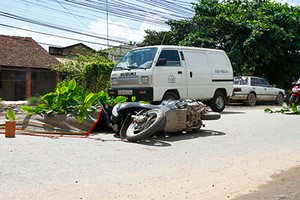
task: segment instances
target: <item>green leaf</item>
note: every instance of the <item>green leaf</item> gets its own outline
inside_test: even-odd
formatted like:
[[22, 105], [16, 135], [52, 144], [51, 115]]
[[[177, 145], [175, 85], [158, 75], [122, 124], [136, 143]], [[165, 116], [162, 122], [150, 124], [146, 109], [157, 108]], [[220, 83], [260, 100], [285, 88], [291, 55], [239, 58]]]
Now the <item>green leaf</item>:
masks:
[[128, 97], [124, 96], [117, 96], [114, 101], [114, 104], [125, 102], [127, 101]]
[[59, 89], [59, 94], [63, 94], [68, 92], [69, 90], [69, 88], [65, 86], [60, 88]]
[[94, 95], [94, 93], [91, 93], [89, 94], [85, 97], [84, 102], [85, 104], [89, 102], [92, 98]]
[[7, 120], [12, 121], [16, 120], [14, 111], [10, 109], [8, 109], [6, 113], [5, 117]]
[[57, 95], [53, 92], [49, 92], [51, 93], [46, 94], [40, 98], [42, 99], [42, 100], [48, 103], [53, 101], [53, 100], [56, 96]]
[[136, 97], [134, 96], [132, 96], [131, 99], [132, 102], [135, 102], [136, 101]]
[[86, 115], [86, 112], [80, 112], [77, 117], [77, 121], [80, 123], [82, 123]]
[[69, 80], [68, 86], [69, 90], [74, 90], [76, 87], [76, 82], [73, 78], [70, 82]]
[[50, 114], [53, 113], [53, 110], [48, 110], [47, 109], [46, 114]]
[[263, 111], [269, 113], [273, 113], [273, 111], [269, 108], [267, 108]]
[[20, 109], [21, 107], [21, 111], [29, 113], [34, 113], [35, 111], [35, 109], [29, 106], [21, 106]]
[[35, 111], [33, 111], [37, 114], [42, 113], [44, 113], [44, 112], [46, 109], [46, 105], [44, 104], [38, 104], [40, 105], [36, 106]]
[[286, 102], [283, 102], [282, 105], [283, 109], [287, 109], [285, 110], [289, 109], [289, 107]]
[[77, 119], [78, 123], [82, 124], [81, 123], [83, 122], [84, 118], [83, 116], [77, 116]]

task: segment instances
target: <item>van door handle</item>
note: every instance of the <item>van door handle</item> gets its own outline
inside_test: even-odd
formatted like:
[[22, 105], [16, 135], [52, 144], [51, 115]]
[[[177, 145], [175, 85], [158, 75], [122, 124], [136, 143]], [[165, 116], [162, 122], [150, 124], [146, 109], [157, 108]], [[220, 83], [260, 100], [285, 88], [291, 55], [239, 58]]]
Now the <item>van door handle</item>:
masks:
[[193, 73], [191, 71], [190, 73], [190, 77], [193, 77]]
[[178, 71], [178, 74], [182, 74], [182, 71]]

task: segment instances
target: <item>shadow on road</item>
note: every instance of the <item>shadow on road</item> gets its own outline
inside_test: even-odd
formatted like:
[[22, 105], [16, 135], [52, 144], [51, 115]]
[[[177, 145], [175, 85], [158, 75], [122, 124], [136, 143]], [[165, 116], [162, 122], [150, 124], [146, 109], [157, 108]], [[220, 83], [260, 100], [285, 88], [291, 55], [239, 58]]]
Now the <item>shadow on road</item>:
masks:
[[[225, 133], [223, 132], [212, 130], [207, 130], [201, 129], [199, 130], [194, 132], [184, 133], [179, 132], [177, 133], [163, 133], [165, 132], [156, 133], [152, 136], [149, 138], [136, 142], [136, 144], [151, 146], [164, 147], [171, 146], [171, 143], [177, 141], [188, 140], [202, 137], [221, 136], [225, 135]], [[95, 132], [90, 134], [89, 139], [99, 140], [104, 142], [111, 141], [122, 141], [122, 140], [119, 135], [115, 134], [114, 133], [110, 131], [105, 131], [107, 132]], [[111, 137], [113, 134], [113, 138]]]
[[157, 134], [148, 139], [137, 142], [139, 144], [145, 145], [152, 146], [164, 147], [171, 146], [171, 143], [177, 141], [188, 140], [202, 137], [219, 136], [227, 135], [223, 132], [222, 132], [211, 130], [199, 130], [199, 131], [187, 133], [163, 133]]
[[224, 111], [220, 114], [222, 115], [235, 114], [244, 114], [247, 112], [239, 111], [235, 111], [231, 110], [229, 111]]
[[245, 112], [237, 111], [224, 111], [220, 114], [222, 115], [231, 114], [245, 114]]

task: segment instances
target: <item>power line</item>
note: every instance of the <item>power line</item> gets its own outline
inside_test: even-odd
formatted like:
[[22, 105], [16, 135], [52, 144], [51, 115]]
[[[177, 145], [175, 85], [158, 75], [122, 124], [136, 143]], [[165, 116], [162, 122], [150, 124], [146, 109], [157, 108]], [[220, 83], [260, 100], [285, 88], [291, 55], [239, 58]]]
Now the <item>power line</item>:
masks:
[[78, 16], [74, 15], [72, 14], [74, 13], [72, 13], [62, 4], [57, 0], [55, 1], [62, 7], [73, 17], [84, 26], [87, 28], [89, 28], [83, 23], [82, 23], [80, 19], [76, 17]]
[[[78, 19], [78, 18], [90, 20], [97, 20], [97, 16], [90, 12], [89, 14], [90, 14], [89, 16], [85, 15], [81, 15], [80, 13], [76, 13], [76, 11], [71, 9], [67, 9], [62, 3], [58, 3], [63, 5], [61, 6], [66, 9], [64, 10], [68, 10], [67, 12], [51, 7], [42, 4], [31, 2], [33, 1], [24, 0], [20, 0], [22, 1], [42, 9], [46, 9], [50, 11], [54, 11], [59, 13], [62, 14], [70, 14], [70, 11], [72, 14], [70, 15], [74, 16], [74, 18]], [[118, 24], [108, 22], [109, 25], [111, 25], [124, 28], [129, 28], [127, 27], [129, 26], [125, 26]], [[141, 31], [140, 29], [133, 27], [129, 27], [130, 29], [134, 30]], [[94, 16], [95, 18], [90, 17], [90, 16]], [[103, 21], [104, 23], [104, 20], [100, 20]], [[85, 24], [84, 26], [86, 27]]]
[[[3, 24], [0, 23], [0, 26], [8, 27], [9, 28], [16, 29], [29, 32], [45, 35], [59, 38], [71, 40], [75, 41], [88, 43], [90, 44], [101, 45], [106, 46], [106, 44], [104, 43], [95, 42], [91, 41], [85, 40], [74, 38], [62, 36], [54, 34], [51, 34], [43, 32], [31, 30], [27, 29], [14, 26]], [[109, 45], [109, 47], [116, 47], [113, 45]], [[41, 43], [43, 42], [38, 42]], [[126, 49], [125, 47], [124, 49]]]
[[[107, 38], [95, 35], [92, 35], [87, 33], [81, 32], [67, 28], [68, 27], [63, 27], [56, 25], [40, 21], [38, 21], [15, 15], [7, 13], [0, 11], [0, 16], [8, 17], [9, 18], [30, 23], [37, 25], [44, 26], [49, 28], [53, 28], [55, 29], [64, 31], [73, 33], [90, 37], [100, 39], [106, 40]], [[126, 43], [127, 41], [116, 40], [114, 39], [109, 39], [110, 41], [120, 43]]]
[[[144, 22], [145, 18], [148, 18], [147, 23], [163, 27], [167, 27], [165, 22], [170, 19], [187, 18], [193, 15], [189, 4], [181, 0], [160, 0], [162, 1], [155, 0], [151, 1], [147, 0], [141, 0], [131, 1], [130, 3], [123, 0], [35, 0], [10, 0], [22, 3], [25, 8], [20, 11], [21, 15], [16, 13], [17, 9], [9, 9], [9, 13], [4, 11], [2, 6], [0, 9], [0, 16], [45, 27], [68, 32], [86, 36], [89, 37], [119, 43], [128, 43], [124, 39], [110, 38], [108, 36], [102, 36], [98, 34], [86, 32], [77, 28], [78, 23], [71, 27], [67, 27], [65, 22], [68, 20], [55, 17], [62, 14], [69, 15], [86, 28], [89, 28], [80, 20], [82, 19], [95, 20], [99, 18], [99, 14], [108, 14], [111, 16], [129, 20], [135, 22]], [[31, 13], [30, 14], [31, 17], [24, 17], [32, 10], [32, 6], [39, 8], [42, 13], [45, 9], [52, 12], [53, 14], [47, 16], [48, 20], [43, 22], [38, 15], [36, 20]], [[129, 27], [127, 28], [140, 31], [140, 29], [133, 27]], [[54, 4], [59, 4], [62, 9], [58, 9]], [[60, 21], [65, 25], [59, 25], [58, 21]], [[114, 25], [113, 23], [109, 23], [107, 18], [107, 24]], [[116, 25], [121, 27], [126, 27], [128, 26]], [[71, 25], [71, 22], [66, 24]], [[43, 19], [46, 19], [44, 15]]]

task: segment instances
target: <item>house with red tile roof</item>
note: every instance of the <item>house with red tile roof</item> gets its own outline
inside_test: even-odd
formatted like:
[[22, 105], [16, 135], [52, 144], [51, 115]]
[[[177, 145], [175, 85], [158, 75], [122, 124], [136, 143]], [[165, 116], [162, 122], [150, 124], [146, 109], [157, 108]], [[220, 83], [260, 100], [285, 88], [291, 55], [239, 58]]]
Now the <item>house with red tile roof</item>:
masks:
[[45, 94], [54, 90], [59, 80], [59, 74], [51, 69], [51, 66], [58, 65], [59, 61], [54, 56], [50, 55], [47, 51], [31, 38], [27, 37], [23, 37], [0, 35], [0, 98], [4, 100], [24, 100], [32, 96]]

